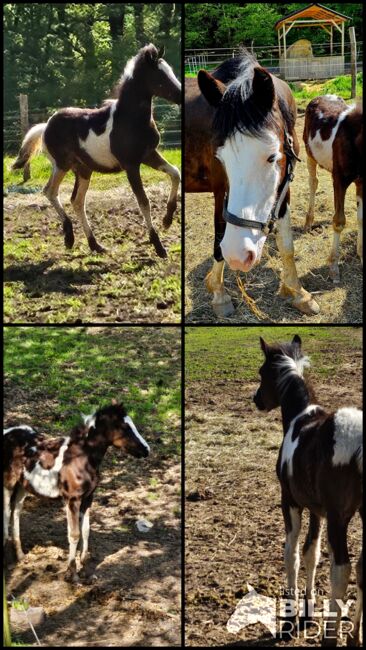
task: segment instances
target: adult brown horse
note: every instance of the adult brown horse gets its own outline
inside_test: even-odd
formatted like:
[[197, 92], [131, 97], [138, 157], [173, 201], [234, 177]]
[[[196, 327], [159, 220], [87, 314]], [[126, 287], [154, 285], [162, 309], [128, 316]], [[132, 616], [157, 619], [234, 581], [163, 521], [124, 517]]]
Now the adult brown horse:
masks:
[[276, 221], [276, 241], [282, 260], [284, 272], [280, 294], [290, 296], [294, 307], [307, 314], [317, 314], [320, 308], [312, 297], [300, 284], [295, 265], [289, 206], [290, 196], [289, 187], [299, 146], [295, 131], [296, 105], [288, 85], [262, 68], [253, 56], [243, 49], [241, 55], [224, 62], [211, 74], [203, 70], [199, 71], [197, 79], [186, 79], [185, 130], [185, 192], [213, 192], [215, 199], [215, 221], [214, 266], [206, 278], [207, 289], [213, 293], [213, 309], [218, 316], [229, 316], [234, 310], [230, 297], [224, 288], [223, 276], [225, 260], [231, 269], [248, 271], [259, 261], [266, 237]]

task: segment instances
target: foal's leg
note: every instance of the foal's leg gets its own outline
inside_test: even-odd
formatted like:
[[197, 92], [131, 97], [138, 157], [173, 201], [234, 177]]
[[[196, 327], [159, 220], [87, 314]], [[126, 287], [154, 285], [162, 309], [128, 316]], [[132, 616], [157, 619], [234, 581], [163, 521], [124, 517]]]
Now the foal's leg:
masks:
[[90, 182], [91, 172], [88, 177], [82, 177], [79, 173], [75, 173], [75, 183], [71, 199], [71, 202], [76, 213], [81, 222], [91, 250], [99, 253], [104, 252], [106, 249], [98, 243], [94, 236], [87, 218], [85, 208], [85, 198]]
[[297, 585], [300, 562], [299, 547], [299, 536], [301, 528], [301, 519], [302, 511], [299, 507], [290, 506], [284, 498], [282, 501], [282, 508], [286, 531], [285, 551], [284, 555], [287, 578], [288, 593], [286, 599], [289, 607], [294, 611], [289, 611], [289, 614], [285, 616], [285, 621], [282, 628], [281, 634], [281, 638], [287, 640], [293, 639], [296, 634], [296, 626], [298, 594]]
[[311, 621], [313, 617], [313, 613], [315, 602], [315, 594], [314, 590], [316, 569], [319, 561], [320, 555], [321, 531], [322, 522], [321, 518], [311, 511], [310, 515], [309, 528], [303, 548], [303, 555], [306, 572], [306, 589], [305, 610], [301, 619], [301, 626], [307, 621]]
[[315, 195], [318, 185], [318, 179], [316, 174], [317, 168], [317, 163], [309, 156], [307, 156], [308, 179], [309, 181], [309, 204], [305, 224], [305, 229], [306, 231], [310, 230], [314, 220]]
[[68, 532], [69, 549], [68, 566], [65, 576], [65, 580], [72, 582], [77, 581], [76, 560], [76, 551], [80, 535], [79, 519], [80, 505], [80, 501], [76, 499], [72, 500], [70, 499], [66, 504], [66, 509]]
[[363, 262], [363, 186], [362, 182], [356, 182], [357, 212], [358, 229], [357, 244], [357, 253], [360, 258], [361, 264], [362, 266]]
[[351, 566], [349, 559], [347, 544], [347, 531], [349, 520], [345, 522], [340, 520], [336, 514], [328, 513], [328, 539], [331, 563], [331, 571], [330, 575], [331, 587], [331, 599], [329, 605], [329, 614], [325, 624], [325, 631], [321, 646], [337, 646], [337, 636], [341, 613], [341, 609], [336, 600], [343, 600], [345, 596], [351, 570]]
[[6, 542], [10, 541], [9, 528], [11, 516], [11, 502], [12, 490], [4, 487], [3, 491], [4, 495], [4, 520], [3, 518], [4, 526], [4, 535], [3, 540], [4, 546]]
[[[363, 608], [363, 556], [362, 550], [356, 566], [356, 574], [357, 594], [356, 609], [353, 621], [353, 630], [349, 635], [347, 641], [347, 645], [353, 647], [358, 647], [362, 646], [361, 633], [362, 628]], [[362, 507], [359, 511], [362, 519]]]
[[218, 317], [227, 317], [233, 314], [235, 312], [230, 296], [227, 292], [224, 286], [224, 268], [225, 264], [224, 260], [217, 262], [215, 259], [212, 269], [207, 275], [205, 279], [206, 286], [209, 292], [213, 294], [212, 306], [215, 313]]
[[333, 175], [333, 181], [334, 199], [335, 211], [333, 219], [333, 239], [332, 246], [329, 258], [330, 268], [330, 276], [334, 283], [340, 283], [340, 275], [338, 263], [339, 261], [339, 255], [340, 237], [345, 225], [344, 203], [347, 186], [340, 177]]
[[179, 169], [177, 167], [172, 165], [161, 156], [157, 151], [152, 151], [143, 161], [144, 163], [153, 168], [164, 172], [170, 176], [171, 180], [171, 188], [167, 206], [166, 214], [163, 220], [163, 226], [167, 229], [169, 228], [172, 222], [174, 213], [177, 206], [177, 194], [181, 178]]
[[88, 551], [88, 544], [90, 528], [90, 521], [89, 519], [90, 509], [93, 499], [93, 494], [84, 499], [81, 504], [80, 511], [80, 521], [82, 536], [82, 543], [81, 564], [84, 565], [87, 557]]
[[64, 240], [66, 248], [71, 249], [74, 243], [74, 237], [72, 223], [70, 219], [65, 212], [60, 201], [58, 194], [60, 185], [67, 172], [58, 168], [53, 161], [53, 171], [50, 179], [44, 189], [44, 193], [56, 211], [62, 222], [63, 226]]
[[15, 547], [17, 558], [19, 562], [22, 558], [23, 560], [24, 555], [21, 544], [20, 533], [20, 515], [23, 504], [27, 494], [22, 485], [18, 485], [16, 490], [14, 503], [13, 514], [13, 539]]
[[276, 240], [277, 246], [282, 260], [283, 268], [283, 281], [280, 288], [280, 293], [283, 297], [288, 296], [292, 298], [292, 306], [306, 314], [315, 314], [319, 313], [319, 306], [309, 293], [301, 285], [298, 277], [294, 259], [294, 249], [293, 238], [290, 220], [290, 208], [287, 204], [285, 215], [277, 221]]
[[140, 165], [127, 168], [126, 170], [129, 182], [138, 202], [140, 208], [145, 220], [149, 233], [150, 242], [154, 245], [157, 255], [162, 258], [167, 258], [167, 253], [160, 241], [159, 236], [152, 224], [150, 210], [150, 203], [148, 198], [145, 193], [142, 183], [139, 166]]

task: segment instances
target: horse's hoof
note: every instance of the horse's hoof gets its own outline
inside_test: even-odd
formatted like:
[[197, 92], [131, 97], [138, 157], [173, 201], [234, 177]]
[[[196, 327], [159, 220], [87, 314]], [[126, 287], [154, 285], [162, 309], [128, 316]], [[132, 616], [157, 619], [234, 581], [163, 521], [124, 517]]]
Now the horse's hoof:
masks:
[[107, 249], [98, 243], [96, 239], [94, 237], [88, 239], [88, 242], [90, 249], [92, 252], [103, 253], [107, 252]]
[[77, 573], [69, 568], [65, 573], [64, 576], [64, 581], [67, 582], [74, 584], [78, 582], [79, 581], [79, 577]]
[[150, 235], [150, 243], [152, 243], [155, 249], [157, 255], [161, 258], [167, 258], [167, 252], [163, 245], [162, 244], [156, 231], [155, 230], [151, 230]]
[[292, 306], [307, 315], [314, 315], [320, 313], [320, 308], [317, 302], [313, 299], [311, 294], [302, 288], [300, 290], [294, 290], [290, 287], [286, 286], [284, 284], [280, 287], [279, 295], [283, 297], [292, 297]]
[[330, 267], [329, 275], [333, 282], [333, 284], [340, 284], [340, 272], [338, 266], [336, 267]]
[[72, 223], [66, 220], [63, 224], [64, 241], [66, 249], [72, 249], [72, 248], [74, 244], [74, 235], [73, 230]]
[[213, 310], [215, 314], [218, 318], [227, 317], [228, 317], [234, 314], [235, 310], [235, 309], [232, 302], [230, 297], [226, 295], [225, 300], [225, 302], [221, 303], [213, 303]]
[[167, 207], [167, 211], [165, 217], [164, 215], [163, 224], [163, 228], [167, 230], [171, 225], [173, 220], [173, 216], [177, 206], [176, 201], [175, 203], [170, 205], [168, 203]]

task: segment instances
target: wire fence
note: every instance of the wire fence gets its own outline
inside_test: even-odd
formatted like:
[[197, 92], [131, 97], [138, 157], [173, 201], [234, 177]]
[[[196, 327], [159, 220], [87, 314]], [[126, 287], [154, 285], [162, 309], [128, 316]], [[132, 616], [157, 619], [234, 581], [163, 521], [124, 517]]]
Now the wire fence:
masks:
[[[160, 99], [154, 102], [154, 118], [160, 133], [161, 138], [160, 143], [162, 148], [168, 149], [177, 148], [181, 148], [181, 126], [180, 107], [171, 104]], [[22, 132], [20, 114], [18, 110], [4, 112], [3, 123], [3, 132], [4, 152], [9, 155], [16, 154], [21, 144], [23, 136]], [[46, 108], [29, 110], [28, 112], [29, 128], [41, 122], [45, 122], [59, 109], [47, 107]]]

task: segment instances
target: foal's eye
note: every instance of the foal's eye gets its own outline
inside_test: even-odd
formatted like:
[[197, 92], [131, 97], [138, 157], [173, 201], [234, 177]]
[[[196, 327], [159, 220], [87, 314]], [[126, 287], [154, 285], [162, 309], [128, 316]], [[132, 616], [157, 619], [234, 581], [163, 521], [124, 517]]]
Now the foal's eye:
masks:
[[272, 156], [271, 154], [267, 160], [267, 162], [271, 163], [275, 161], [276, 157], [276, 154], [272, 154]]

